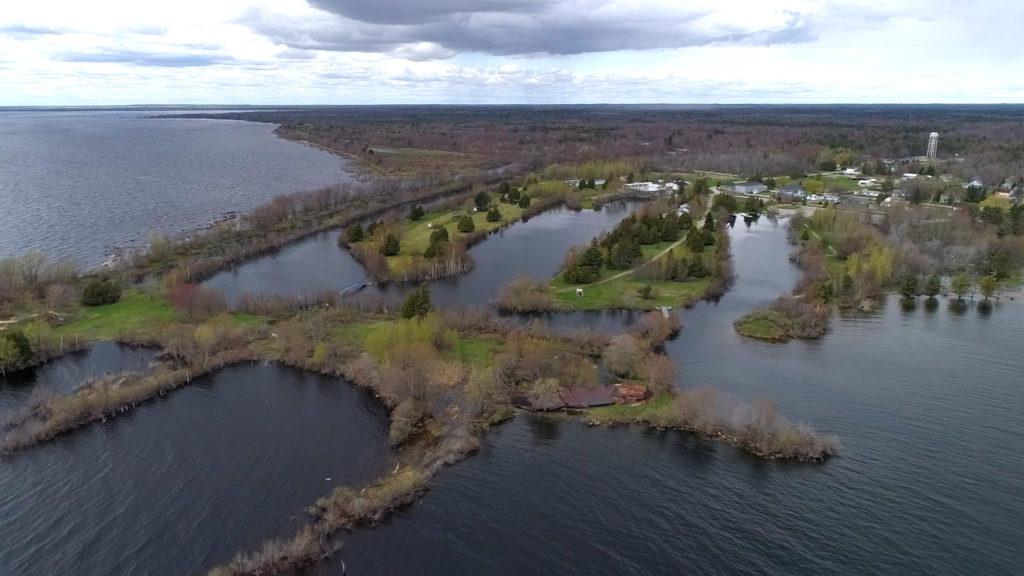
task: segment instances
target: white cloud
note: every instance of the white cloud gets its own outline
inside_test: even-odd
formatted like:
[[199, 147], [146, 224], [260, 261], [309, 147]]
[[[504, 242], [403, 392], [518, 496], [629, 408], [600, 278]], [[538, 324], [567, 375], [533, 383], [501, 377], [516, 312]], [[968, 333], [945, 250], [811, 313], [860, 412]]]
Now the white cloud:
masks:
[[6, 6], [0, 13], [0, 105], [155, 103], [259, 103], [756, 102], [1020, 102], [1024, 91], [1024, 41], [1013, 25], [1024, 20], [1024, 3], [981, 0], [969, 5], [953, 0], [693, 0], [685, 3], [667, 0], [444, 0], [412, 6], [396, 1], [262, 0], [181, 0], [171, 3], [106, 0], [91, 2], [39, 0]]

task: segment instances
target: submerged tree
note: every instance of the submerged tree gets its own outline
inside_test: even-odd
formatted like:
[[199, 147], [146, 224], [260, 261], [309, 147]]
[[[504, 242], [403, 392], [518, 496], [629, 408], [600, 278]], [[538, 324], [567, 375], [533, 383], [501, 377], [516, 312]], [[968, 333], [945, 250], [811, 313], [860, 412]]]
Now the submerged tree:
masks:
[[932, 299], [941, 292], [942, 286], [941, 277], [937, 274], [932, 274], [926, 280], [923, 294], [929, 298]]
[[919, 279], [915, 274], [909, 273], [904, 275], [900, 283], [899, 291], [903, 298], [908, 300], [917, 296], [918, 292]]
[[995, 276], [990, 275], [982, 277], [979, 282], [979, 288], [986, 301], [987, 300], [998, 292], [999, 286], [999, 281]]
[[971, 291], [973, 283], [969, 276], [965, 273], [961, 273], [957, 274], [951, 279], [950, 288], [954, 294], [956, 294], [958, 299], [962, 300], [964, 295]]

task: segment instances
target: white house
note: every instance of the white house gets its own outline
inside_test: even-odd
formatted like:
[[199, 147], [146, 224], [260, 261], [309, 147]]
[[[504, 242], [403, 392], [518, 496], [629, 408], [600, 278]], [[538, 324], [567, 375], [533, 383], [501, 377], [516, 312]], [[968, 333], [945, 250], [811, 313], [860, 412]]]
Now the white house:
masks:
[[627, 189], [640, 194], [653, 196], [663, 194], [676, 194], [679, 190], [679, 186], [674, 183], [635, 182], [626, 185]]
[[765, 184], [753, 181], [746, 182], [733, 183], [733, 190], [740, 193], [747, 194], [753, 194], [765, 192], [769, 189]]

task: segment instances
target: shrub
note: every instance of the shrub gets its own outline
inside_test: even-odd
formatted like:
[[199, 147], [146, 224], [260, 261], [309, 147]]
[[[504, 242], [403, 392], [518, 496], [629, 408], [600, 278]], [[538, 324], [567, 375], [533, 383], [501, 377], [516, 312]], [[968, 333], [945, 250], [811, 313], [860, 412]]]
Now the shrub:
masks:
[[515, 279], [500, 290], [494, 302], [497, 307], [503, 311], [521, 313], [548, 311], [555, 308], [554, 300], [545, 283], [525, 277]]
[[520, 208], [525, 209], [529, 208], [531, 203], [531, 198], [527, 195], [523, 194], [520, 198], [518, 204]]
[[216, 290], [210, 289], [194, 284], [182, 284], [171, 289], [168, 293], [168, 299], [174, 308], [190, 316], [198, 316], [203, 317], [216, 315], [227, 310], [228, 306], [222, 294]]
[[17, 368], [30, 361], [32, 357], [32, 351], [31, 346], [26, 336], [21, 332], [5, 332], [0, 334], [0, 374], [6, 374], [6, 371]]
[[489, 222], [499, 222], [502, 218], [499, 210], [496, 206], [487, 211], [486, 220]]
[[92, 279], [86, 285], [83, 290], [82, 299], [82, 304], [88, 306], [95, 306], [115, 303], [120, 300], [121, 294], [121, 288], [111, 280]]
[[424, 215], [425, 213], [422, 207], [418, 205], [414, 205], [411, 209], [408, 216], [409, 220], [414, 221], [420, 220]]
[[604, 357], [607, 368], [614, 374], [625, 377], [639, 375], [642, 364], [648, 359], [648, 349], [641, 340], [630, 334], [620, 334], [612, 339], [605, 351]]
[[639, 290], [639, 294], [642, 299], [647, 300], [653, 300], [655, 297], [655, 292], [651, 284], [646, 284]]

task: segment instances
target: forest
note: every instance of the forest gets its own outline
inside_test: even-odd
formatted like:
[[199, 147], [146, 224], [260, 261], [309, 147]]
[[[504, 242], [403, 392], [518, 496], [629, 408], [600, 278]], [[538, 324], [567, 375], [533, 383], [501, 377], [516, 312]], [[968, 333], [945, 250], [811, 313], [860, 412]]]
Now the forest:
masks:
[[445, 175], [518, 166], [525, 171], [537, 171], [557, 163], [579, 164], [594, 160], [627, 159], [657, 168], [710, 170], [743, 175], [801, 175], [820, 169], [823, 160], [838, 160], [846, 165], [875, 166], [882, 159], [899, 161], [924, 154], [929, 132], [940, 132], [939, 158], [948, 161], [948, 171], [964, 180], [978, 176], [988, 183], [1024, 177], [1024, 116], [1019, 105], [965, 106], [948, 105], [650, 106], [393, 106], [305, 107], [220, 114], [215, 116], [277, 123], [282, 137], [308, 142], [359, 160], [370, 170], [384, 174], [426, 174]]

